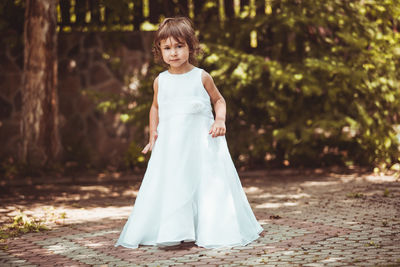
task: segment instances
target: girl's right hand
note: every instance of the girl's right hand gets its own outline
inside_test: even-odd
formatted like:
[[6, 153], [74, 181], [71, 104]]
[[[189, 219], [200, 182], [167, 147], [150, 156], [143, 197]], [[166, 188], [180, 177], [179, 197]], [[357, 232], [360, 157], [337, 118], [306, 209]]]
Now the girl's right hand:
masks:
[[150, 138], [149, 142], [142, 151], [142, 153], [146, 154], [150, 149], [150, 151], [152, 150], [156, 140], [158, 136], [158, 134], [155, 130], [151, 135], [150, 133]]

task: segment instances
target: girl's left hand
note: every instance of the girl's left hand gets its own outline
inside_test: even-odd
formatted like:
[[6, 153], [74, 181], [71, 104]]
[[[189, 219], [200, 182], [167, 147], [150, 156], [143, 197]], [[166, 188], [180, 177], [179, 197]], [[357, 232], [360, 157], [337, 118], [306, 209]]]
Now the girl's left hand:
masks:
[[225, 122], [220, 120], [216, 120], [213, 124], [210, 129], [209, 134], [212, 134], [212, 137], [222, 136], [225, 135], [226, 131]]

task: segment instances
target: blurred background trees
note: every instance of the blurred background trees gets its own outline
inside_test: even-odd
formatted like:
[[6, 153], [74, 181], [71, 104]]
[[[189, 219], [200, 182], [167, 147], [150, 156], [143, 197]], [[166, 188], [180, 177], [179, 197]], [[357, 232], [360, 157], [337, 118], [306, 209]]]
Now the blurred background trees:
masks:
[[[96, 0], [59, 0], [57, 7], [57, 29], [60, 35], [76, 32], [88, 35], [100, 32], [113, 38], [116, 47], [124, 40], [117, 33], [154, 31], [163, 17], [179, 15], [189, 16], [193, 21], [205, 53], [199, 59], [199, 66], [210, 72], [227, 102], [227, 137], [230, 151], [237, 167], [242, 169], [273, 167], [311, 167], [336, 165], [345, 166], [362, 165], [371, 167], [399, 169], [399, 138], [400, 93], [399, 80], [400, 47], [399, 42], [400, 0], [358, 0], [354, 1], [332, 0], [206, 0], [122, 0], [118, 1]], [[122, 122], [135, 128], [135, 133], [124, 155], [125, 168], [139, 167], [144, 168], [149, 155], [143, 156], [140, 151], [147, 141], [148, 112], [151, 104], [153, 80], [162, 68], [149, 59], [147, 71], [135, 75], [139, 79], [137, 89], [105, 94], [82, 89], [97, 105], [99, 111], [117, 114]], [[25, 2], [8, 0], [0, 4], [0, 30], [20, 33]], [[108, 58], [117, 77], [129, 87], [133, 75], [120, 70], [126, 66], [114, 64], [122, 56], [110, 54]], [[18, 38], [1, 40], [1, 42], [18, 47]]]
[[22, 81], [22, 101], [21, 124], [21, 137], [20, 160], [23, 164], [36, 166], [40, 168], [56, 163], [59, 159], [61, 151], [58, 120], [57, 68], [57, 38], [56, 5], [54, 1], [50, 0], [38, 0], [30, 1], [26, 1], [24, 31], [24, 67]]
[[393, 126], [399, 123], [399, 33], [399, 1], [272, 1], [251, 18], [227, 20], [223, 31], [207, 32], [204, 37], [209, 45], [204, 63], [207, 69], [211, 70], [229, 101], [230, 127], [233, 140], [241, 140], [240, 147], [234, 146], [238, 158], [243, 155], [244, 162], [258, 165], [267, 162], [294, 166], [344, 164], [352, 164], [389, 166], [399, 160], [398, 138]]

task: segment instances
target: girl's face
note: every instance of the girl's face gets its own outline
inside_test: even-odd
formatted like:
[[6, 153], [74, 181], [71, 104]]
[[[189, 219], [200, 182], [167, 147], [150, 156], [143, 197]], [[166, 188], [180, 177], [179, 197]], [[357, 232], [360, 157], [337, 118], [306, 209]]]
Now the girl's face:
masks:
[[168, 64], [168, 65], [173, 68], [177, 68], [184, 67], [187, 63], [188, 65], [189, 55], [189, 48], [187, 44], [184, 40], [180, 40], [178, 41], [173, 38], [174, 37], [170, 37], [168, 38], [160, 41], [160, 46], [164, 62]]

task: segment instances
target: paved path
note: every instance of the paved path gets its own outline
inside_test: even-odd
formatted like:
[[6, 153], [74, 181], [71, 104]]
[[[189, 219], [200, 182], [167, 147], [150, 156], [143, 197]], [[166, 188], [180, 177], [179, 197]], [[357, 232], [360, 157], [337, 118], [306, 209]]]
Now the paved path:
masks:
[[24, 213], [37, 216], [51, 212], [55, 217], [65, 211], [67, 218], [48, 223], [53, 230], [36, 233], [29, 233], [6, 241], [7, 249], [0, 250], [0, 266], [400, 266], [400, 181], [393, 176], [383, 176], [356, 172], [341, 174], [332, 172], [319, 174], [314, 171], [298, 175], [292, 173], [260, 171], [240, 174], [243, 187], [257, 218], [265, 230], [260, 238], [247, 246], [230, 249], [220, 249], [210, 250], [198, 247], [192, 242], [183, 243], [177, 246], [163, 248], [144, 246], [134, 249], [113, 246], [130, 212], [141, 181], [132, 177], [127, 177], [118, 181], [86, 184], [81, 180], [80, 185], [56, 184], [48, 184], [2, 188], [1, 195], [0, 222], [6, 222], [9, 217], [17, 214], [20, 208]]

